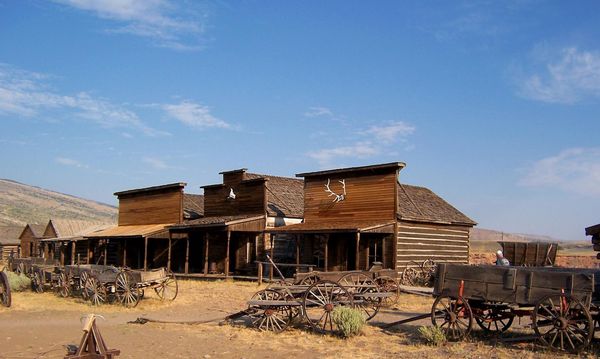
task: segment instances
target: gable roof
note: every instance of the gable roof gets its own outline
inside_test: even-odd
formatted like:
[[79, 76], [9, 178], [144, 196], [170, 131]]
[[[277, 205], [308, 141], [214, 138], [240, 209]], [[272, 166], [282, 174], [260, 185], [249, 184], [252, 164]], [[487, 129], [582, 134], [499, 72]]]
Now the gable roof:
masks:
[[204, 216], [204, 196], [195, 194], [184, 194], [183, 200], [184, 220], [191, 220], [199, 218]]
[[422, 222], [438, 222], [453, 224], [460, 224], [472, 226], [478, 224], [451, 205], [428, 188], [403, 184], [399, 184], [398, 195], [398, 219], [411, 220]]
[[187, 184], [183, 182], [177, 182], [173, 183], [161, 185], [142, 188], [132, 189], [123, 191], [115, 192], [114, 195], [118, 197], [126, 195], [135, 195], [145, 193], [149, 193], [167, 190], [182, 190]]
[[84, 221], [78, 220], [56, 219], [52, 219], [48, 221], [48, 226], [52, 226], [56, 233], [56, 237], [70, 237], [74, 236], [87, 234], [100, 229], [101, 228], [105, 228], [110, 225], [115, 223], [98, 222]]
[[26, 231], [28, 227], [36, 238], [41, 238], [43, 235], [46, 225], [42, 224], [26, 224], [24, 228], [22, 230], [19, 236], [19, 239], [22, 235]]
[[266, 179], [267, 201], [267, 214], [271, 216], [299, 218], [303, 218], [304, 202], [304, 181], [300, 179], [250, 173], [246, 173], [246, 180]]

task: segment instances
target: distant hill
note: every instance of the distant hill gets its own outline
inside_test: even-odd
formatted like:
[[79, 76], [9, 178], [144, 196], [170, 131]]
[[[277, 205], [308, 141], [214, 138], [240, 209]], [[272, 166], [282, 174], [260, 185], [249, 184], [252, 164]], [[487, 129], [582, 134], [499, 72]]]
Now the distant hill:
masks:
[[487, 229], [477, 228], [473, 228], [471, 232], [471, 249], [475, 252], [487, 252], [492, 253], [501, 247], [496, 243], [502, 241], [535, 242], [558, 242], [560, 252], [564, 254], [581, 254], [579, 253], [593, 254], [591, 241], [563, 241], [549, 236], [529, 234], [510, 233]]
[[27, 223], [36, 223], [45, 224], [50, 218], [57, 219], [83, 220], [97, 222], [116, 222], [117, 208], [109, 205], [28, 185], [5, 179], [0, 179], [0, 225], [23, 225]]

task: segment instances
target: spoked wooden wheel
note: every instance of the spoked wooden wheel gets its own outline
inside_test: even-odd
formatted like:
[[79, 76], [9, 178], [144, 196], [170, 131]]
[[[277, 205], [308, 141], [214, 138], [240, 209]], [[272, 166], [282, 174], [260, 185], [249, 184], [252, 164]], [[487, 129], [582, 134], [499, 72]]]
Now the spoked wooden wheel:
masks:
[[397, 302], [400, 294], [400, 290], [398, 282], [394, 278], [387, 276], [381, 276], [376, 278], [375, 279], [375, 283], [378, 285], [380, 292], [387, 293], [391, 293], [393, 296], [383, 298], [382, 305], [387, 307]]
[[441, 296], [436, 298], [433, 304], [431, 314], [432, 324], [440, 328], [445, 333], [446, 337], [449, 341], [456, 341], [464, 339], [470, 332], [472, 328], [473, 318], [471, 309], [467, 301], [463, 299], [459, 300], [444, 296]]
[[543, 298], [536, 304], [533, 315], [533, 327], [541, 342], [551, 348], [557, 350], [563, 350], [575, 353], [580, 351], [588, 346], [593, 336], [593, 321], [590, 313], [587, 307], [582, 304], [578, 299], [567, 295], [550, 295]]
[[266, 301], [264, 305], [250, 305], [248, 309], [249, 315], [252, 319], [252, 323], [259, 331], [269, 331], [279, 333], [286, 329], [292, 321], [293, 315], [292, 306], [282, 305], [270, 305], [266, 304], [269, 301], [287, 301], [285, 293], [270, 289], [265, 289], [254, 294], [251, 300], [258, 301]]
[[358, 309], [360, 309], [366, 321], [372, 319], [378, 312], [382, 302], [382, 298], [376, 295], [380, 292], [376, 283], [368, 276], [362, 273], [349, 273], [341, 277], [338, 283], [344, 287], [352, 296], [355, 304]]
[[99, 305], [105, 303], [107, 300], [107, 293], [106, 289], [102, 283], [93, 275], [89, 275], [85, 282], [83, 290], [87, 299], [91, 302], [92, 305]]
[[131, 308], [137, 306], [141, 298], [141, 292], [134, 280], [130, 272], [126, 271], [121, 271], [117, 276], [115, 282], [115, 290], [117, 299], [120, 303], [126, 307]]
[[418, 280], [420, 275], [419, 270], [415, 267], [406, 267], [402, 273], [401, 280], [401, 284], [409, 286], [414, 286], [418, 284]]
[[87, 293], [85, 290], [85, 284], [87, 280], [89, 277], [89, 273], [86, 271], [81, 271], [80, 273], [79, 280], [78, 285], [79, 283], [79, 290], [81, 293], [83, 299], [86, 300], [88, 299]]
[[6, 274], [2, 271], [1, 273], [0, 271], [0, 304], [1, 304], [6, 307], [10, 307], [11, 305], [11, 292], [8, 278]]
[[301, 285], [312, 285], [315, 283], [319, 282], [320, 279], [318, 275], [314, 274], [312, 274], [303, 278], [299, 283]]
[[484, 332], [495, 335], [500, 334], [509, 329], [512, 324], [514, 319], [514, 315], [508, 306], [497, 303], [485, 303], [483, 308], [472, 308], [475, 321]]
[[33, 290], [38, 293], [43, 293], [44, 291], [44, 277], [42, 271], [39, 269], [33, 271], [33, 274], [31, 279], [32, 287]]
[[58, 274], [57, 281], [57, 291], [60, 296], [64, 298], [69, 297], [71, 293], [71, 278], [65, 272], [61, 272]]
[[178, 284], [174, 274], [169, 271], [165, 280], [157, 286], [154, 289], [157, 294], [161, 300], [168, 300], [172, 301], [177, 297], [178, 293]]
[[323, 280], [312, 285], [308, 288], [304, 295], [302, 303], [303, 313], [305, 319], [315, 331], [322, 333], [337, 333], [339, 329], [333, 320], [332, 313], [335, 308], [341, 306], [346, 306], [351, 307], [354, 305], [352, 295], [343, 287], [339, 284], [333, 281]]

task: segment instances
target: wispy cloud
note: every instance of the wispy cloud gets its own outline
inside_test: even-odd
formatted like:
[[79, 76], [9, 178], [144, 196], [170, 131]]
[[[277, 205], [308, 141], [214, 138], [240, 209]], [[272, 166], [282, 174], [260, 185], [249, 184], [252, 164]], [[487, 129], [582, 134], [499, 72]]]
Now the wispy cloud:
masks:
[[519, 93], [522, 97], [549, 103], [573, 104], [586, 98], [600, 98], [600, 51], [581, 51], [574, 47], [562, 49], [555, 57], [546, 63], [542, 72], [532, 74], [524, 79], [519, 85]]
[[528, 170], [526, 174], [519, 182], [521, 186], [556, 188], [565, 191], [585, 195], [600, 196], [600, 148], [573, 148], [564, 150], [556, 155], [544, 158], [534, 163]]
[[317, 161], [322, 168], [335, 166], [337, 161], [344, 158], [356, 158], [361, 159], [373, 157], [384, 153], [389, 154], [394, 152], [398, 143], [406, 143], [408, 136], [412, 135], [416, 130], [414, 126], [402, 121], [393, 121], [370, 126], [366, 129], [360, 129], [355, 131], [352, 135], [354, 138], [350, 145], [346, 144], [324, 148], [308, 152], [307, 156]]
[[46, 114], [53, 110], [61, 110], [80, 119], [86, 120], [107, 128], [127, 128], [136, 130], [150, 136], [162, 135], [167, 134], [147, 126], [136, 113], [102, 98], [96, 98], [83, 91], [74, 95], [64, 95], [50, 89], [46, 82], [49, 76], [14, 68], [5, 64], [0, 64], [0, 115], [5, 114], [16, 115], [26, 117], [37, 117], [42, 113]]
[[55, 160], [56, 163], [67, 166], [79, 168], [89, 168], [89, 166], [78, 161], [74, 159], [63, 157], [56, 157]]
[[232, 126], [228, 123], [212, 115], [209, 107], [189, 101], [184, 101], [177, 104], [166, 104], [160, 105], [167, 115], [174, 119], [179, 121], [188, 126], [201, 129], [210, 128], [232, 129]]
[[150, 157], [145, 157], [141, 159], [143, 163], [147, 164], [156, 170], [163, 170], [171, 168], [167, 163], [162, 160], [158, 158]]
[[312, 118], [315, 117], [319, 117], [323, 116], [330, 117], [334, 117], [332, 110], [326, 107], [317, 106], [315, 107], [309, 107], [309, 108], [304, 114], [304, 116]]
[[158, 46], [179, 50], [197, 50], [202, 48], [202, 36], [205, 31], [208, 15], [206, 9], [201, 9], [194, 2], [184, 4], [168, 0], [54, 0], [55, 2], [84, 11], [90, 12], [100, 18], [110, 20], [116, 23], [116, 27], [108, 31], [114, 33], [125, 33], [149, 39]]
[[372, 126], [364, 132], [366, 133], [364, 134], [371, 135], [376, 139], [383, 142], [388, 143], [392, 143], [400, 139], [405, 139], [409, 135], [413, 134], [415, 130], [415, 127], [406, 123], [402, 121], [396, 121], [385, 124]]

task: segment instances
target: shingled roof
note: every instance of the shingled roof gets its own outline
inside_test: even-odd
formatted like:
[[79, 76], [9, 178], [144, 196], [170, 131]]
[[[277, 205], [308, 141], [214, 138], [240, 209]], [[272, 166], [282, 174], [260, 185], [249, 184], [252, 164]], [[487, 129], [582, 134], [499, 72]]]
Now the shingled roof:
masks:
[[246, 179], [251, 180], [261, 178], [266, 179], [267, 197], [267, 214], [271, 216], [298, 218], [303, 218], [304, 200], [303, 201], [304, 190], [303, 179], [300, 179], [250, 173], [246, 173]]
[[34, 237], [38, 238], [42, 238], [46, 225], [42, 224], [27, 224], [22, 230], [19, 236], [20, 237], [26, 229], [28, 226], [33, 233]]
[[438, 222], [454, 224], [462, 224], [472, 226], [478, 224], [451, 205], [428, 188], [403, 184], [400, 183], [398, 193], [398, 215], [399, 219], [419, 221], [420, 222]]
[[0, 244], [7, 245], [20, 244], [19, 236], [23, 232], [24, 226], [19, 226], [13, 225], [15, 226], [0, 226]]
[[101, 222], [83, 221], [79, 220], [57, 219], [52, 219], [48, 221], [48, 225], [53, 227], [57, 237], [70, 237], [80, 235], [84, 235], [105, 228], [109, 225], [114, 223]]
[[204, 196], [195, 194], [189, 194], [185, 193], [183, 200], [184, 220], [193, 220], [204, 216]]

